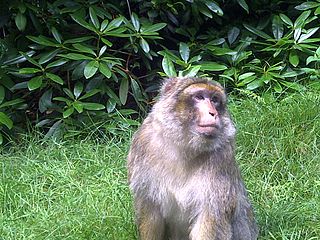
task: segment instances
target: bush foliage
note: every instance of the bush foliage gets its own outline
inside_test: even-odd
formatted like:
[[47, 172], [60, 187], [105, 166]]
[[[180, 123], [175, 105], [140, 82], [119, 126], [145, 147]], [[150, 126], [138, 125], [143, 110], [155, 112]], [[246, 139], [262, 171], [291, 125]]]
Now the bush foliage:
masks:
[[267, 91], [278, 94], [304, 90], [310, 88], [320, 89], [319, 76], [320, 49], [319, 26], [320, 1], [293, 1], [287, 2], [271, 0], [250, 1], [246, 0], [213, 1], [209, 0], [182, 0], [178, 1], [162, 0], [143, 1], [139, 0], [99, 1], [95, 0], [81, 1], [73, 1], [20, 0], [0, 3], [0, 25], [1, 29], [0, 52], [0, 143], [13, 133], [25, 129], [27, 123], [42, 129], [48, 137], [58, 138], [89, 126], [107, 133], [115, 130], [119, 124], [129, 125], [136, 124], [129, 116], [139, 111], [145, 111], [162, 77], [183, 76], [197, 76], [214, 78], [236, 94], [244, 94], [249, 96]]

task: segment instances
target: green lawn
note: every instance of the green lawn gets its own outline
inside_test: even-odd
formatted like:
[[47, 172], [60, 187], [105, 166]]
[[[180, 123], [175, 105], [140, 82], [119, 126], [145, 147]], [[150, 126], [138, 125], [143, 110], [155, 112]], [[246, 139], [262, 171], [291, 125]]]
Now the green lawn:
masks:
[[[92, 140], [78, 141], [69, 141], [58, 143], [49, 142], [44, 143], [34, 138], [28, 137], [20, 144], [8, 150], [0, 151], [1, 176], [0, 185], [0, 239], [106, 239], [117, 240], [136, 239], [131, 200], [126, 181], [125, 159], [131, 133], [126, 131], [123, 136], [97, 143]], [[271, 101], [245, 101], [241, 102], [231, 101], [230, 109], [238, 127], [237, 146], [237, 157], [252, 201], [255, 208], [260, 230], [260, 239], [320, 239], [320, 98], [316, 94], [294, 95], [278, 103]]]

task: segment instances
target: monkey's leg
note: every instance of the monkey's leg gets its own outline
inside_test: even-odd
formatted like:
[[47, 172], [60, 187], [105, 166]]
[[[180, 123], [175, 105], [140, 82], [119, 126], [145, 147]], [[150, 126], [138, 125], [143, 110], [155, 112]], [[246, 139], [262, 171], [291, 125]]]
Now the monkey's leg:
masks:
[[149, 203], [150, 204], [138, 204], [141, 205], [137, 208], [136, 206], [138, 226], [140, 237], [141, 240], [165, 240], [165, 221], [160, 212], [159, 208], [156, 206], [154, 206]]
[[224, 218], [222, 217], [216, 217], [211, 214], [208, 211], [204, 212], [199, 215], [191, 229], [190, 236], [190, 240], [230, 240], [232, 239], [232, 235], [231, 224], [226, 221], [222, 221], [220, 220]]
[[258, 228], [255, 221], [253, 214], [253, 212], [250, 206], [246, 208], [245, 206], [242, 206], [235, 216], [232, 224], [233, 232], [233, 240], [256, 240], [258, 236]]

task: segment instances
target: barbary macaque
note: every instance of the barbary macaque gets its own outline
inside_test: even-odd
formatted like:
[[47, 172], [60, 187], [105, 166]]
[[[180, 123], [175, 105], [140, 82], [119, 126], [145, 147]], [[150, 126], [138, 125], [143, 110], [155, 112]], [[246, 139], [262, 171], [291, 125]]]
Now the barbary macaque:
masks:
[[130, 187], [133, 193], [137, 224], [141, 240], [252, 240], [257, 239], [258, 231], [253, 212], [238, 168], [235, 162], [234, 149], [235, 128], [226, 107], [226, 95], [222, 87], [218, 83], [202, 78], [172, 78], [165, 81], [160, 92], [160, 97], [145, 120], [134, 136], [128, 156], [128, 175]]

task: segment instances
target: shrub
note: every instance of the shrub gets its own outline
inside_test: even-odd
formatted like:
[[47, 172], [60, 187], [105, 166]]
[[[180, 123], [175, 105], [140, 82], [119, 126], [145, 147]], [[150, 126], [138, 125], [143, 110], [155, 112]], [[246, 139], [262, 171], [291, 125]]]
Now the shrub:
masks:
[[320, 41], [317, 21], [320, 10], [320, 2], [292, 1], [288, 3], [277, 1], [247, 1], [243, 0], [218, 2], [209, 0], [189, 1], [159, 1], [122, 0], [105, 2], [96, 0], [84, 1], [33, 1], [24, 0], [11, 3], [1, 2], [0, 22], [3, 36], [0, 43], [0, 143], [10, 130], [17, 130], [20, 125], [24, 130], [27, 122], [46, 131], [46, 136], [63, 137], [68, 132], [72, 134], [77, 130], [92, 124], [97, 129], [109, 132], [111, 121], [114, 127], [119, 124], [129, 125], [136, 124], [129, 116], [138, 112], [145, 112], [161, 77], [184, 76], [212, 77], [226, 86], [228, 90], [249, 96], [267, 91], [278, 94], [304, 90], [310, 87], [319, 89], [320, 85], [318, 80], [320, 52], [318, 45]]

